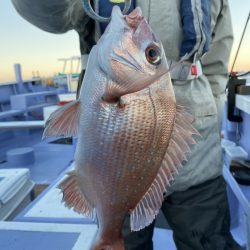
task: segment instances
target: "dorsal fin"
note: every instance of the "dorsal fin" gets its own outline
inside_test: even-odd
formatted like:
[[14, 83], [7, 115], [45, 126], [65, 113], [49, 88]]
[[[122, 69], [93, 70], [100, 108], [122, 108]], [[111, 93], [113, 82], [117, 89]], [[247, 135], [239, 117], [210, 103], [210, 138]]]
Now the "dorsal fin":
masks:
[[49, 118], [46, 122], [45, 129], [43, 135], [43, 139], [44, 137], [53, 136], [61, 136], [68, 137], [77, 135], [80, 112], [80, 102], [81, 101], [78, 100], [71, 102], [63, 106], [52, 113]]
[[137, 231], [149, 225], [155, 218], [158, 213], [160, 208], [163, 201], [163, 194], [167, 189], [174, 177], [178, 172], [178, 170], [187, 159], [187, 153], [190, 152], [190, 145], [196, 143], [194, 139], [193, 140], [193, 135], [199, 135], [199, 132], [192, 126], [193, 120], [192, 116], [186, 112], [184, 108], [180, 106], [177, 106], [176, 111], [176, 115], [175, 122], [169, 145], [161, 166], [155, 179], [146, 193], [138, 204], [132, 212], [130, 217], [131, 231]]
[[67, 177], [60, 183], [58, 187], [62, 190], [63, 194], [63, 201], [68, 208], [73, 208], [74, 211], [80, 214], [84, 214], [84, 215], [93, 219], [95, 219], [95, 216], [94, 211], [92, 207], [86, 199], [80, 189], [78, 183], [75, 171], [74, 170], [70, 172], [69, 172]]

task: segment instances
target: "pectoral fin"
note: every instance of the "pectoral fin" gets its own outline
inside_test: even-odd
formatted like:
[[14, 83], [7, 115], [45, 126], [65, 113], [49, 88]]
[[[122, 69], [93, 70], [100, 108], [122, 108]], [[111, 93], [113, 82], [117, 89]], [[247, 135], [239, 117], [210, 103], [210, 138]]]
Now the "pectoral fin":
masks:
[[52, 113], [46, 123], [45, 128], [43, 135], [43, 139], [44, 137], [55, 136], [62, 136], [66, 137], [73, 136], [77, 135], [80, 112], [80, 101], [76, 100], [65, 105], [54, 112]]

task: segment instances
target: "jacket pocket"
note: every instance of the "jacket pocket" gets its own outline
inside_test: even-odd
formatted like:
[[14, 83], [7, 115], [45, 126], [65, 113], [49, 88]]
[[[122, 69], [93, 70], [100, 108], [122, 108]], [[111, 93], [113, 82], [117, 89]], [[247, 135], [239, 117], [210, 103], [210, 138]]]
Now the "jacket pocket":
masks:
[[194, 115], [194, 117], [201, 118], [203, 117], [217, 115], [217, 109], [216, 104], [210, 85], [205, 76], [202, 76], [196, 79], [189, 81], [173, 81], [174, 90], [177, 104], [185, 107], [188, 112]]

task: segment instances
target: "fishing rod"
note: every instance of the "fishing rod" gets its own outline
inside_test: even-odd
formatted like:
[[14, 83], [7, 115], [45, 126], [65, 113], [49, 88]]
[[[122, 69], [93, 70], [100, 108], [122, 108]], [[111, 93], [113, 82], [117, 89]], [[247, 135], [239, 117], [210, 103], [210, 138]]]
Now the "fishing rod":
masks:
[[238, 46], [238, 48], [233, 62], [231, 70], [230, 75], [232, 75], [234, 66], [235, 66], [235, 63], [237, 59], [240, 48], [245, 34], [246, 30], [250, 17], [250, 10], [249, 12], [245, 26], [241, 37], [240, 42]]
[[[245, 87], [246, 80], [244, 79], [239, 79], [239, 77], [241, 77], [247, 74], [248, 72], [247, 73], [237, 74], [233, 73], [233, 71], [239, 52], [241, 46], [246, 30], [250, 17], [250, 10], [249, 12], [241, 38], [237, 50], [232, 66], [231, 71], [229, 76], [229, 80], [226, 87], [227, 95], [227, 119], [232, 122], [236, 122], [238, 123], [243, 122], [243, 117], [239, 114], [235, 114], [235, 97], [237, 93], [237, 88], [244, 87]], [[240, 134], [239, 130], [237, 129], [236, 133], [237, 135], [237, 139], [239, 139], [241, 135]]]

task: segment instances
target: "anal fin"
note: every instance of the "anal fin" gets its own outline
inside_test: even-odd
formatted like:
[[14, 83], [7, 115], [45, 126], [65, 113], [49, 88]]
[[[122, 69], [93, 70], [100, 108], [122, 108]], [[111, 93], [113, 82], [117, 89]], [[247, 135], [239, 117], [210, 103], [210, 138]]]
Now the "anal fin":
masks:
[[68, 208], [73, 208], [73, 210], [80, 214], [84, 214], [84, 215], [93, 219], [94, 219], [95, 216], [93, 212], [93, 209], [87, 200], [82, 192], [79, 187], [78, 182], [75, 171], [74, 170], [67, 174], [69, 175], [57, 186], [62, 190], [63, 194], [63, 200]]

